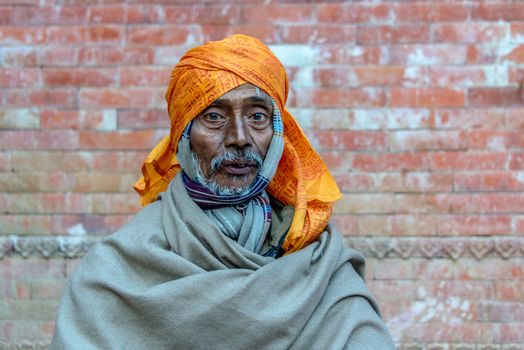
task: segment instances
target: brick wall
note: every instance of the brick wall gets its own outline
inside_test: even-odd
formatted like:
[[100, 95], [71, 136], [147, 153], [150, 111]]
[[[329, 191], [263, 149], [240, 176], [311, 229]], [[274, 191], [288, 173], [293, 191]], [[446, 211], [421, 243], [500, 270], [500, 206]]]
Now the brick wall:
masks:
[[269, 44], [288, 69], [292, 87], [288, 104], [333, 172], [346, 196], [337, 204], [334, 219], [350, 244], [362, 250], [368, 257], [368, 281], [401, 350], [511, 350], [524, 349], [524, 96], [524, 1], [365, 1], [249, 0], [245, 1], [31, 0], [0, 0], [0, 348], [45, 347], [52, 335], [56, 304], [67, 275], [94, 241], [121, 226], [139, 208], [137, 197], [130, 188], [148, 151], [168, 130], [163, 95], [172, 67], [189, 47], [234, 33], [252, 34]]

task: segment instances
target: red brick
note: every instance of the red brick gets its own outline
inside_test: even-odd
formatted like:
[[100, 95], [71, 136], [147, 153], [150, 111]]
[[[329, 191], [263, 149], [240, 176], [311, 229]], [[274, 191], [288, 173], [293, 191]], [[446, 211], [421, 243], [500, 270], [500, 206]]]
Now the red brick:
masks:
[[510, 323], [511, 322], [524, 322], [524, 304], [512, 302], [492, 301], [487, 301], [479, 303], [478, 308], [478, 320], [481, 321], [490, 322], [490, 321]]
[[[204, 5], [195, 4], [191, 6], [166, 6], [162, 9], [165, 13], [165, 19], [167, 23], [189, 23], [208, 24], [231, 25], [238, 24], [241, 20], [241, 12], [244, 8], [235, 5], [229, 6], [208, 4]], [[273, 15], [278, 16], [278, 12]], [[255, 6], [249, 6], [250, 8]], [[249, 22], [247, 20], [243, 22]]]
[[389, 216], [383, 215], [359, 215], [357, 219], [358, 229], [359, 235], [368, 236], [391, 236], [391, 226]]
[[41, 80], [40, 77], [40, 69], [27, 68], [23, 69], [14, 68], [0, 69], [0, 87], [4, 88], [5, 87], [30, 87], [39, 85]]
[[428, 162], [429, 158], [427, 154], [423, 153], [409, 153], [377, 153], [365, 154], [367, 153], [355, 154], [353, 159], [352, 168], [357, 170], [366, 171], [410, 171], [423, 170], [428, 168]]
[[409, 45], [403, 44], [401, 45], [393, 45], [388, 48], [389, 56], [388, 64], [401, 65], [421, 65], [425, 66], [434, 65], [462, 65], [466, 62], [467, 56], [467, 48], [463, 45], [437, 44], [424, 44], [426, 45], [412, 44]]
[[347, 192], [435, 192], [450, 191], [453, 184], [453, 178], [451, 174], [414, 173], [404, 173], [400, 174], [390, 173], [371, 174], [353, 173], [345, 173], [334, 177], [342, 191]]
[[36, 108], [5, 108], [2, 110], [0, 110], [0, 129], [34, 129], [39, 127], [40, 123], [39, 116]]
[[47, 129], [73, 129], [77, 130], [84, 129], [107, 130], [114, 130], [117, 126], [116, 111], [112, 110], [84, 110], [80, 111], [76, 110], [59, 110], [45, 109], [41, 111], [40, 119], [42, 128]]
[[125, 31], [123, 27], [113, 26], [109, 26], [78, 27], [69, 26], [65, 27], [48, 27], [46, 30], [46, 39], [48, 43], [56, 44], [69, 45], [101, 44], [104, 45], [118, 45], [123, 43]]
[[281, 33], [282, 43], [297, 43], [318, 44], [339, 43], [343, 43], [347, 44], [355, 42], [355, 28], [352, 26], [331, 26], [309, 25], [294, 25], [292, 26], [288, 26], [280, 27], [279, 30]]
[[392, 323], [390, 327], [392, 333], [399, 332], [402, 336], [403, 341], [411, 345], [411, 342], [432, 343], [459, 343], [455, 349], [470, 349], [469, 344], [478, 342], [482, 344], [493, 344], [494, 330], [497, 325], [494, 323], [466, 323], [450, 324], [449, 319], [442, 322], [423, 323], [418, 322]]
[[2, 46], [2, 52], [1, 61], [5, 67], [22, 67], [35, 66], [37, 63], [39, 50], [34, 49], [33, 47], [21, 46]]
[[1, 154], [0, 152], [0, 171], [4, 172], [11, 171], [12, 168], [11, 163], [11, 154], [2, 152]]
[[522, 173], [495, 172], [497, 173], [456, 173], [454, 187], [456, 191], [520, 191], [524, 190], [524, 177]]
[[170, 80], [172, 68], [152, 67], [141, 67], [139, 70], [135, 67], [123, 67], [120, 71], [120, 86], [159, 86], [166, 87]]
[[489, 88], [473, 88], [468, 90], [468, 103], [472, 106], [516, 106], [524, 104], [524, 99], [522, 95], [522, 88], [513, 87]]
[[493, 42], [498, 42], [504, 40], [509, 32], [509, 24], [481, 23], [474, 23], [448, 23], [436, 24], [434, 28], [434, 39], [439, 42], [466, 43]]
[[524, 342], [524, 322], [515, 322], [511, 323], [509, 322], [507, 323], [499, 323], [496, 328], [495, 335], [495, 341], [505, 343], [514, 343], [512, 342], [520, 343]]
[[349, 152], [343, 152], [335, 150], [319, 150], [319, 154], [328, 168], [333, 173], [345, 172], [350, 171], [352, 162], [352, 154]]
[[165, 22], [165, 6], [159, 5], [145, 5], [129, 4], [127, 7], [126, 23], [130, 24], [135, 23], [161, 23]]
[[507, 152], [440, 152], [432, 154], [430, 159], [431, 169], [446, 170], [497, 170], [505, 168], [508, 157]]
[[473, 131], [468, 133], [468, 148], [473, 149], [483, 149], [501, 151], [510, 149], [518, 147], [521, 136], [521, 133], [514, 131], [483, 131]]
[[509, 154], [509, 169], [512, 170], [524, 170], [524, 152], [515, 152]]
[[7, 197], [10, 204], [10, 211], [13, 213], [49, 213], [58, 214], [62, 213], [97, 214], [125, 214], [134, 213], [140, 208], [136, 194], [113, 193], [109, 194], [102, 193], [98, 194], [77, 194], [73, 193], [63, 194], [51, 194], [33, 193], [31, 194], [9, 194]]
[[366, 192], [371, 190], [378, 193], [378, 189], [375, 186], [377, 180], [373, 176], [369, 174], [357, 173], [343, 173], [335, 176], [335, 180], [341, 191], [346, 192]]
[[0, 26], [4, 26], [13, 24], [12, 16], [13, 12], [13, 8], [11, 7], [0, 7]]
[[155, 101], [155, 97], [152, 90], [143, 88], [123, 89], [118, 89], [83, 89], [80, 93], [79, 98], [81, 107], [92, 108], [146, 108], [153, 105]]
[[0, 44], [5, 45], [16, 45], [23, 44], [30, 45], [41, 44], [45, 43], [48, 39], [45, 32], [44, 28], [38, 27], [0, 27]]
[[92, 194], [92, 201], [93, 205], [92, 209], [92, 213], [101, 214], [112, 214], [110, 213], [119, 214], [125, 214], [136, 213], [141, 207], [139, 203], [139, 199], [135, 193], [123, 194], [112, 194], [109, 196], [103, 193], [98, 194]]
[[138, 174], [141, 168], [143, 162], [146, 158], [150, 150], [144, 151], [134, 151], [125, 149], [127, 150], [116, 152], [111, 151], [105, 152], [98, 151], [91, 155], [92, 159], [91, 169], [97, 171], [111, 171], [134, 172]]
[[65, 283], [65, 279], [37, 279], [30, 282], [31, 300], [59, 300], [62, 294]]
[[8, 173], [0, 173], [0, 188], [6, 188], [8, 192], [14, 192], [18, 193], [25, 192], [44, 192], [55, 191], [59, 186], [62, 190], [69, 191], [72, 189], [72, 178], [66, 174], [59, 171], [49, 172], [40, 172], [36, 171], [29, 173], [18, 173], [14, 176]]
[[401, 131], [390, 133], [390, 148], [395, 151], [418, 150], [432, 150], [455, 149], [459, 150], [467, 148], [467, 140], [465, 132], [455, 131], [436, 131], [417, 130], [413, 131]]
[[119, 76], [117, 70], [113, 69], [47, 69], [43, 70], [43, 77], [44, 83], [48, 86], [55, 87], [60, 86], [97, 87], [116, 86]]
[[[524, 45], [521, 45], [517, 46], [513, 49], [506, 55], [502, 58], [505, 60], [519, 64], [520, 64], [524, 63]], [[523, 78], [521, 78], [519, 82], [521, 82]], [[509, 68], [513, 68], [515, 67], [511, 67]]]
[[420, 214], [443, 213], [447, 212], [449, 210], [450, 204], [449, 196], [441, 194], [412, 193], [414, 194], [395, 194], [395, 213], [410, 214]]
[[416, 89], [406, 88], [392, 88], [388, 97], [390, 106], [398, 107], [399, 106], [424, 107], [458, 107], [465, 106], [466, 100], [465, 92], [459, 89], [441, 88], [420, 88]]
[[381, 214], [394, 213], [396, 205], [394, 201], [394, 196], [391, 194], [356, 194], [356, 193], [349, 196], [343, 196], [343, 198], [335, 203], [334, 208], [334, 214]]
[[132, 27], [128, 27], [127, 34], [127, 43], [134, 45], [177, 45], [184, 44], [189, 36], [199, 35], [193, 30], [186, 26], [165, 26], [161, 27], [141, 26], [134, 26]]
[[474, 130], [498, 130], [506, 128], [506, 112], [501, 109], [475, 109], [470, 108], [466, 109], [442, 109], [436, 110], [433, 114], [432, 126], [436, 128]]
[[90, 6], [88, 14], [88, 21], [91, 23], [126, 23], [127, 19], [127, 7], [124, 5], [118, 4], [116, 5]]
[[[524, 82], [524, 68], [520, 67], [514, 67], [512, 66], [507, 68], [509, 69], [508, 74], [509, 83], [512, 84], [520, 84], [523, 80]], [[524, 50], [523, 53], [524, 55]]]
[[[444, 86], [442, 87], [451, 86], [477, 86], [488, 85], [491, 77], [489, 76], [490, 72], [484, 67], [430, 67], [430, 84], [434, 86]], [[501, 74], [498, 70], [497, 72], [493, 72], [490, 74]]]
[[[315, 9], [314, 5], [308, 4], [266, 4], [260, 5], [241, 6], [241, 21], [248, 23], [275, 24], [305, 23], [313, 21], [315, 17]], [[219, 10], [220, 6], [216, 9]], [[212, 12], [214, 9], [212, 6]]]
[[524, 302], [524, 281], [499, 280], [494, 282], [495, 288], [496, 299], [498, 300], [509, 301]]
[[438, 216], [421, 214], [396, 214], [391, 217], [391, 234], [397, 236], [432, 236], [436, 234], [436, 228], [439, 220]]
[[428, 300], [432, 299], [437, 300], [445, 300], [452, 297], [466, 301], [483, 301], [493, 299], [493, 290], [491, 281], [474, 281], [432, 280], [374, 280], [367, 282], [368, 287], [379, 300], [386, 301], [393, 303], [400, 301], [405, 301]]
[[119, 128], [153, 128], [168, 127], [170, 123], [168, 112], [164, 109], [140, 109], [136, 110], [118, 110], [118, 124]]
[[[497, 45], [491, 44], [468, 45], [467, 63], [472, 64], [481, 64], [485, 65], [487, 64], [492, 65], [499, 70], [506, 69], [505, 67], [500, 65], [500, 62], [508, 61], [518, 63], [522, 62], [522, 45], [513, 43], [504, 43], [504, 42]], [[518, 42], [521, 39], [514, 39]], [[523, 28], [523, 35], [524, 33], [524, 26]]]
[[10, 257], [12, 258], [0, 260], [0, 276], [10, 278], [18, 278], [22, 276], [27, 279], [32, 278], [64, 278], [65, 266], [64, 260], [58, 259], [46, 259], [30, 258], [26, 259], [19, 257]]
[[489, 216], [467, 215], [452, 215], [443, 217], [438, 222], [437, 230], [439, 235], [445, 236], [449, 235], [458, 236], [471, 236], [480, 235], [485, 236], [504, 235], [508, 235], [512, 233], [512, 221], [510, 216], [491, 215]]
[[115, 47], [90, 47], [86, 48], [81, 48], [79, 52], [79, 63], [86, 66], [108, 66], [131, 65], [139, 65], [150, 64], [153, 62], [154, 50], [152, 47], [128, 48], [130, 47], [123, 48]]
[[280, 29], [282, 28], [270, 26], [263, 26], [256, 24], [241, 24], [243, 25], [229, 26], [206, 25], [202, 27], [202, 33], [194, 33], [198, 41], [221, 40], [226, 36], [237, 34], [242, 34], [252, 36], [260, 40], [269, 45], [280, 43], [282, 34]]
[[37, 7], [20, 6], [12, 8], [11, 24], [31, 23], [31, 25], [42, 25], [65, 24], [82, 24], [86, 22], [87, 7], [81, 6], [41, 6]]
[[356, 66], [351, 68], [339, 66], [333, 67], [319, 67], [313, 69], [313, 77], [319, 86], [326, 87], [357, 86], [375, 86], [404, 85], [421, 84], [425, 75], [424, 69], [420, 69], [417, 76], [411, 77], [405, 67], [399, 66]]
[[385, 96], [383, 91], [377, 88], [345, 89], [343, 90], [331, 88], [327, 88], [323, 89], [304, 89], [296, 90], [294, 96], [295, 101], [289, 101], [290, 106], [305, 107], [359, 107], [375, 107], [384, 106], [385, 102]]
[[515, 41], [519, 42], [524, 34], [524, 23], [517, 22], [511, 24], [511, 36], [514, 41]]
[[396, 24], [394, 25], [368, 26], [359, 26], [357, 32], [357, 43], [361, 45], [391, 44], [396, 43], [423, 43], [429, 41], [429, 26], [425, 24], [408, 24], [410, 25], [402, 24]]
[[12, 154], [12, 167], [15, 172], [24, 171], [33, 171], [37, 169], [41, 171], [52, 171], [58, 169], [65, 172], [70, 171], [87, 170], [89, 167], [89, 162], [91, 155], [78, 152], [56, 152], [58, 151], [49, 152], [39, 149], [38, 151], [28, 152], [23, 152], [17, 151]]
[[319, 47], [317, 50], [317, 56], [314, 58], [318, 60], [318, 63], [329, 64], [375, 64], [383, 63], [386, 59], [384, 51], [385, 51], [382, 47], [376, 46], [351, 46], [340, 44], [331, 44], [331, 45]]
[[52, 226], [52, 221], [50, 216], [30, 215], [13, 215], [7, 214], [5, 215], [0, 215], [0, 235], [48, 235], [53, 233], [51, 228]]
[[78, 135], [76, 132], [67, 130], [53, 131], [50, 130], [45, 132], [35, 131], [0, 131], [0, 148], [14, 150], [51, 150], [74, 149], [78, 147]]
[[43, 48], [38, 50], [37, 55], [36, 64], [43, 66], [63, 66], [70, 67], [78, 65], [78, 49], [74, 47], [65, 47], [55, 46], [51, 48]]
[[451, 21], [463, 21], [467, 19], [469, 14], [469, 5], [466, 3], [460, 3], [456, 2], [452, 3], [440, 2], [423, 2], [419, 1], [415, 2], [400, 2], [394, 3], [394, 12], [396, 20], [401, 22], [406, 21], [412, 21], [416, 22], [423, 21], [428, 22]]
[[393, 259], [386, 259], [378, 261], [374, 269], [374, 279], [387, 281], [388, 280], [417, 280], [446, 279], [455, 279], [457, 268], [457, 263], [447, 260], [439, 259], [429, 260], [417, 258], [413, 258], [408, 260]]
[[486, 20], [493, 21], [502, 20], [507, 21], [524, 20], [524, 10], [520, 4], [511, 2], [503, 1], [492, 1], [490, 2], [482, 2], [474, 3], [471, 12], [471, 18], [478, 20]]
[[83, 149], [110, 150], [132, 150], [151, 149], [154, 145], [154, 135], [153, 131], [144, 130], [140, 131], [125, 131], [103, 132], [92, 132], [88, 131], [80, 133], [80, 147]]
[[316, 140], [318, 144], [318, 148], [323, 149], [357, 150], [372, 150], [376, 151], [385, 150], [386, 144], [386, 134], [382, 132], [369, 132], [361, 131], [357, 132], [347, 131], [314, 131], [313, 134], [314, 140]]
[[130, 216], [126, 215], [105, 215], [107, 214], [97, 215], [86, 213], [88, 214], [66, 215], [53, 215], [52, 220], [52, 234], [63, 235], [68, 234], [75, 227], [81, 227], [87, 233], [91, 235], [107, 235], [113, 233], [129, 221]]
[[451, 197], [451, 209], [453, 213], [511, 213], [515, 212], [515, 208], [520, 208], [524, 203], [524, 196], [520, 193], [485, 193], [481, 194], [456, 194]]
[[119, 172], [110, 172], [106, 171], [100, 172], [91, 172], [85, 173], [76, 173], [72, 174], [72, 179], [74, 184], [71, 189], [75, 192], [84, 193], [105, 192], [103, 193], [118, 192], [126, 192], [130, 190], [137, 179], [137, 174], [129, 173], [127, 174]]
[[50, 89], [45, 89], [31, 90], [27, 89], [23, 90], [14, 89], [5, 91], [6, 97], [7, 105], [11, 106], [22, 107], [49, 106], [60, 107], [75, 107], [77, 104], [77, 94], [75, 89], [65, 88], [60, 88]]
[[367, 22], [377, 22], [390, 20], [390, 5], [377, 3], [378, 4], [358, 3], [337, 3], [333, 4], [322, 4], [318, 5], [318, 22], [340, 23]]
[[342, 235], [349, 236], [357, 235], [359, 234], [358, 230], [357, 219], [354, 215], [334, 215], [332, 218], [337, 229]]

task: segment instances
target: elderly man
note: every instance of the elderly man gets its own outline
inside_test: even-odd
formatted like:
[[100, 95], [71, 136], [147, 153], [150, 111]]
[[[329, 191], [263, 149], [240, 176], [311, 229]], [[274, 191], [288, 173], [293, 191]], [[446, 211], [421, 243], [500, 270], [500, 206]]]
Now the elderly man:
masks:
[[143, 165], [143, 177], [135, 186], [145, 206], [129, 224], [90, 250], [71, 278], [62, 297], [52, 349], [349, 349], [394, 350], [391, 338], [363, 281], [363, 258], [358, 252], [343, 247], [341, 238], [328, 223], [334, 201], [340, 197], [339, 190], [321, 159], [314, 151], [285, 105], [288, 89], [287, 77], [283, 66], [265, 45], [250, 36], [236, 35], [220, 41], [207, 43], [188, 52], [174, 69], [166, 95], [171, 125], [171, 134], [155, 147]]

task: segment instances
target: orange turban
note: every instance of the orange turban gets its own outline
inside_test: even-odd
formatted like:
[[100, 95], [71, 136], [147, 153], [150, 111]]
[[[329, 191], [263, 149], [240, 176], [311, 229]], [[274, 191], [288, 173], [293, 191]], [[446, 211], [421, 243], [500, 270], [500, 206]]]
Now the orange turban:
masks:
[[332, 213], [333, 202], [341, 197], [340, 191], [324, 163], [311, 146], [306, 137], [294, 118], [285, 107], [288, 91], [288, 80], [284, 67], [268, 47], [255, 38], [243, 35], [234, 35], [220, 41], [213, 41], [192, 49], [187, 52], [173, 70], [166, 94], [166, 98], [171, 125], [170, 136], [166, 136], [151, 152], [142, 166], [143, 177], [133, 186], [141, 197], [141, 205], [146, 205], [156, 200], [158, 194], [166, 190], [170, 180], [181, 170], [175, 155], [178, 142], [186, 125], [215, 100], [227, 92], [245, 83], [250, 83], [260, 88], [273, 98], [282, 113], [284, 128], [284, 147], [283, 154], [276, 172], [267, 189], [268, 193], [283, 204], [293, 206], [295, 210], [289, 231], [282, 247], [288, 253], [298, 250], [316, 240], [324, 230]]

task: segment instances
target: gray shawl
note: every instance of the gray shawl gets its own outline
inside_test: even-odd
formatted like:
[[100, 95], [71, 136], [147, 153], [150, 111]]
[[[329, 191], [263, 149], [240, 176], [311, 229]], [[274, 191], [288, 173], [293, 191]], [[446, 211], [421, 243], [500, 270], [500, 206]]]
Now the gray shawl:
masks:
[[71, 277], [62, 297], [51, 349], [324, 349], [393, 350], [394, 346], [388, 331], [377, 313], [377, 307], [362, 278], [364, 262], [362, 256], [354, 250], [343, 248], [341, 237], [329, 225], [318, 241], [297, 252], [276, 259], [251, 252], [223, 234], [188, 196], [181, 179], [178, 175], [160, 200], [142, 209], [132, 221], [89, 251]]

